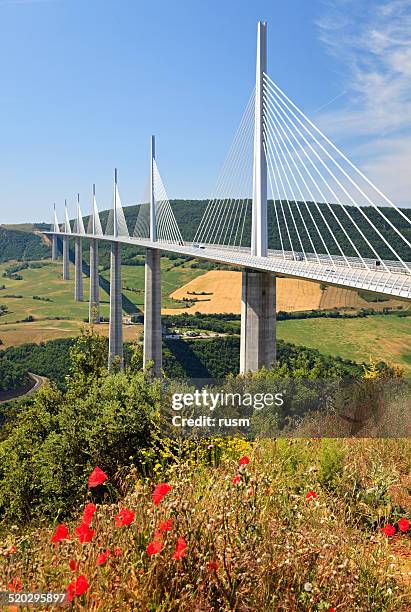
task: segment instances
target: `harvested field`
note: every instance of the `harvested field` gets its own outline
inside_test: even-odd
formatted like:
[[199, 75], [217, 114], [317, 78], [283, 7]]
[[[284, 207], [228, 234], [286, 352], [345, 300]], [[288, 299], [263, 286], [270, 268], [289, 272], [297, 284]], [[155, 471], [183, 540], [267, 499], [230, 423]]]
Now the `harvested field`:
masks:
[[[360, 297], [356, 291], [334, 287], [323, 288], [317, 283], [302, 280], [279, 278], [277, 282], [277, 311], [300, 311], [318, 309], [326, 310], [334, 308], [372, 308], [380, 311], [387, 306], [396, 307], [404, 304], [398, 300], [390, 300], [382, 302], [370, 302]], [[207, 314], [222, 313], [239, 313], [241, 298], [241, 272], [212, 270], [192, 280], [172, 293], [170, 297], [174, 299], [193, 298], [199, 300], [189, 308], [184, 309], [185, 314], [199, 312]], [[164, 314], [180, 314], [181, 310], [169, 308], [163, 310]], [[202, 291], [210, 295], [198, 295]], [[197, 295], [192, 295], [188, 292], [195, 292]]]

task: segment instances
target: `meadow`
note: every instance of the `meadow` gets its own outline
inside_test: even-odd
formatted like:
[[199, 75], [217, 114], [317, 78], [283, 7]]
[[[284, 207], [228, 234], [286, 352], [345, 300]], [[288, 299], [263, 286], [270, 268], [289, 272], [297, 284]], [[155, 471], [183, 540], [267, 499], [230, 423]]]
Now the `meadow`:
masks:
[[381, 359], [400, 366], [410, 375], [411, 371], [411, 322], [410, 317], [399, 317], [395, 315], [379, 315], [364, 318], [342, 319], [336, 320], [323, 318], [313, 319], [278, 321], [277, 326], [277, 334], [280, 339], [311, 348], [315, 348], [324, 354], [338, 356], [360, 362], [367, 362]]
[[[16, 280], [2, 277], [3, 273], [12, 262], [0, 265], [0, 284], [6, 287], [0, 290], [0, 303], [7, 306], [8, 312], [0, 317], [0, 337], [5, 347], [26, 342], [39, 342], [62, 337], [70, 337], [79, 333], [79, 329], [84, 319], [88, 318], [88, 277], [84, 276], [84, 302], [74, 302], [74, 266], [70, 265], [70, 281], [63, 281], [62, 277], [61, 262], [46, 261], [44, 267], [33, 269], [28, 268], [19, 272], [23, 280]], [[176, 288], [197, 276], [201, 271], [182, 266], [174, 267], [176, 262], [165, 257], [161, 259], [162, 273], [162, 298], [164, 304], [178, 309], [185, 306], [168, 297]], [[125, 313], [140, 312], [144, 304], [144, 266], [123, 266], [123, 287], [130, 287], [123, 290]], [[109, 318], [109, 269], [101, 272], [102, 283], [100, 287], [101, 317]], [[125, 340], [135, 340], [141, 332], [142, 326], [124, 326]], [[101, 332], [107, 336], [108, 330], [107, 323], [100, 326]], [[34, 295], [51, 300], [47, 301], [33, 299]], [[28, 317], [33, 317], [34, 321], [21, 322]]]
[[[212, 612], [244, 611], [331, 612], [406, 612], [411, 604], [411, 581], [410, 496], [406, 494], [411, 454], [410, 440], [283, 440], [249, 443], [240, 439], [215, 440], [210, 443], [191, 443], [158, 456], [154, 478], [142, 478], [135, 467], [121, 470], [112, 478], [98, 468], [84, 482], [84, 497], [72, 519], [54, 525], [7, 531], [0, 546], [0, 591], [51, 591], [65, 594], [75, 610], [107, 611], [139, 609], [155, 612], [202, 610]], [[122, 485], [123, 497], [119, 502], [110, 501], [113, 479]]]

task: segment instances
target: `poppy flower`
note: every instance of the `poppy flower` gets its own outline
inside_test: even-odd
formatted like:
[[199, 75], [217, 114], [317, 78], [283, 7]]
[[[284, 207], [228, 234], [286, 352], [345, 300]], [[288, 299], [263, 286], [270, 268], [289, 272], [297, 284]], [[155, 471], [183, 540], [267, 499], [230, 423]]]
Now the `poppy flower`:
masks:
[[89, 587], [89, 583], [84, 575], [80, 575], [77, 579], [76, 581], [75, 588], [75, 592], [76, 596], [80, 596], [84, 594], [87, 590]]
[[170, 492], [172, 488], [169, 484], [165, 483], [161, 483], [156, 486], [152, 496], [153, 501], [155, 505], [159, 505], [159, 504], [168, 492]]
[[396, 528], [392, 525], [389, 522], [385, 527], [381, 529], [382, 532], [388, 537], [389, 537], [393, 536], [396, 532]]
[[237, 475], [233, 478], [232, 482], [235, 486], [236, 485], [240, 484], [241, 480], [241, 476], [240, 475]]
[[70, 561], [69, 559], [69, 567], [71, 571], [77, 571], [77, 570], [79, 567], [79, 562], [74, 561], [76, 560], [71, 559]]
[[7, 586], [9, 590], [13, 592], [17, 592], [21, 590], [23, 585], [21, 579], [15, 577], [11, 582], [9, 582]]
[[410, 528], [410, 522], [405, 518], [401, 518], [398, 522], [397, 524], [400, 531], [404, 533]]
[[248, 456], [244, 456], [240, 458], [239, 463], [240, 466], [248, 465], [250, 461], [249, 457]]
[[91, 488], [103, 484], [108, 477], [98, 466], [96, 466], [91, 473], [88, 480], [88, 487]]
[[75, 533], [78, 537], [81, 544], [82, 543], [90, 542], [95, 534], [95, 531], [89, 527], [89, 526], [84, 523], [82, 523], [75, 529]]
[[88, 503], [85, 507], [83, 512], [82, 521], [85, 524], [89, 526], [96, 511], [96, 505], [92, 503]]
[[330, 607], [328, 612], [336, 612], [335, 608], [334, 607]]
[[57, 526], [57, 527], [54, 534], [51, 539], [51, 542], [58, 543], [62, 540], [65, 539], [69, 539], [69, 531], [66, 525], [62, 524], [61, 524]]
[[68, 586], [67, 590], [68, 596], [68, 601], [72, 601], [75, 596], [81, 596], [86, 592], [89, 587], [89, 583], [84, 575], [80, 575], [77, 579], [72, 581]]
[[68, 597], [68, 601], [72, 601], [74, 599], [75, 595], [75, 581], [72, 581], [68, 586], [67, 591]]
[[117, 547], [118, 548], [114, 548], [113, 551], [114, 556], [119, 557], [123, 554], [122, 553], [121, 548]]
[[171, 531], [173, 526], [173, 521], [172, 519], [168, 519], [159, 524], [159, 532], [162, 533], [169, 531]]
[[316, 492], [314, 491], [309, 491], [306, 495], [306, 500], [308, 501], [312, 501], [318, 498], [318, 496]]
[[6, 556], [14, 554], [17, 552], [17, 549], [15, 545], [14, 545], [10, 547], [6, 553]]
[[119, 527], [130, 525], [133, 521], [135, 517], [135, 513], [127, 508], [122, 508], [119, 513], [115, 516], [116, 526]]
[[173, 555], [173, 559], [178, 560], [179, 560], [186, 556], [186, 551], [187, 545], [184, 539], [185, 538], [180, 537], [179, 539], [178, 537], [177, 545]]
[[109, 556], [106, 552], [102, 552], [97, 558], [96, 563], [97, 566], [101, 566], [105, 564]]
[[219, 569], [219, 565], [216, 561], [212, 560], [210, 560], [207, 565], [208, 569], [211, 571], [216, 571]]
[[162, 540], [158, 538], [157, 538], [151, 542], [147, 545], [146, 551], [149, 556], [151, 556], [155, 555], [159, 553], [163, 550], [164, 545]]

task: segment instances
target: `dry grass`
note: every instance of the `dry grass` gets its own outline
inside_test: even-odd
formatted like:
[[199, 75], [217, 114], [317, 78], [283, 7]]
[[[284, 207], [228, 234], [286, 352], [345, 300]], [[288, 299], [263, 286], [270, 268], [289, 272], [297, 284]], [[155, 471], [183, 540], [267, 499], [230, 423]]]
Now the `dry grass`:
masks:
[[[394, 299], [384, 302], [376, 302], [371, 304], [360, 297], [356, 291], [334, 287], [329, 287], [325, 290], [321, 290], [320, 284], [297, 279], [277, 278], [277, 311], [286, 311], [290, 312], [317, 309], [326, 310], [336, 308], [367, 308], [371, 307], [378, 310], [388, 306], [396, 307], [404, 304]], [[170, 296], [175, 299], [179, 299], [196, 297], [199, 301], [189, 308], [184, 310], [184, 313], [192, 313], [199, 312], [207, 314], [222, 313], [240, 313], [241, 293], [241, 272], [213, 270], [201, 275], [175, 291]], [[164, 314], [178, 314], [182, 312], [175, 309], [163, 309]], [[212, 295], [196, 296], [189, 295], [189, 291], [199, 293], [204, 291]]]
[[[75, 610], [214, 611], [329, 611], [407, 611], [411, 605], [410, 590], [400, 569], [403, 551], [392, 555], [390, 543], [378, 528], [389, 518], [393, 522], [401, 516], [383, 492], [411, 470], [410, 440], [346, 440], [337, 444], [320, 440], [262, 441], [253, 446], [233, 440], [201, 451], [171, 465], [157, 464], [157, 480], [170, 482], [172, 489], [157, 507], [151, 501], [152, 483], [139, 480], [133, 468], [122, 481], [126, 496], [121, 504], [99, 505], [91, 527], [97, 532], [91, 542], [81, 545], [75, 536], [56, 545], [50, 542], [52, 528], [42, 527], [21, 533], [11, 530], [3, 543], [3, 557], [0, 550], [0, 591], [16, 578], [26, 590], [63, 590], [79, 575], [85, 575], [90, 585], [85, 594], [74, 599]], [[172, 518], [172, 529], [161, 536], [162, 550], [152, 557], [147, 552], [147, 545], [153, 540], [161, 522]], [[135, 511], [135, 518], [131, 525], [117, 528], [113, 519], [121, 506]], [[98, 555], [109, 549], [112, 555], [114, 548], [121, 548], [121, 556], [111, 556], [103, 566], [96, 565]], [[183, 558], [176, 560], [173, 556], [178, 538], [184, 538], [187, 546]], [[410, 539], [406, 535], [393, 538], [396, 547], [408, 547]], [[240, 451], [249, 453], [250, 464], [239, 467]], [[313, 489], [319, 497], [309, 502], [305, 496]], [[80, 565], [74, 573], [68, 566], [71, 559]], [[237, 473], [240, 477], [240, 484], [232, 484]], [[68, 525], [72, 535], [77, 521]]]
[[[1, 325], [0, 330], [0, 336], [3, 343], [1, 348], [20, 345], [26, 343], [40, 343], [59, 338], [67, 338], [79, 335], [84, 322], [69, 320], [50, 321], [46, 320], [40, 320], [29, 323], [13, 323]], [[123, 325], [123, 336], [125, 341], [131, 342], [137, 340], [143, 330], [143, 326], [138, 324]], [[108, 337], [108, 323], [102, 323], [95, 326], [96, 333]]]

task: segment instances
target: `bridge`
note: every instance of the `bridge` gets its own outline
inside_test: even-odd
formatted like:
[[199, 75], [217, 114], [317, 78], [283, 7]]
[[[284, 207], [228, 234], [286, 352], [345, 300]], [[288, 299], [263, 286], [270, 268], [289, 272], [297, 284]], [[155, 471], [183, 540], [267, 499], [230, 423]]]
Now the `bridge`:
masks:
[[120, 198], [117, 174], [115, 170], [113, 205], [104, 230], [99, 216], [94, 186], [90, 216], [86, 228], [78, 196], [76, 216], [72, 228], [66, 204], [63, 224], [59, 224], [55, 208], [51, 232], [52, 260], [58, 259], [58, 238], [63, 242], [63, 279], [69, 279], [69, 240], [75, 240], [75, 300], [83, 301], [82, 248], [84, 238], [90, 242], [90, 271], [89, 321], [96, 324], [100, 323], [99, 303], [98, 246], [100, 241], [109, 241], [111, 245], [109, 345], [109, 367], [123, 363], [121, 246], [125, 244], [145, 247], [144, 364], [153, 363], [153, 374], [161, 377], [162, 353], [160, 251], [169, 252], [238, 267], [242, 272], [242, 283], [240, 368], [242, 373], [276, 365], [276, 276], [305, 279], [328, 285], [374, 292], [411, 301], [411, 218], [374, 185], [298, 107], [270, 77], [267, 71], [267, 25], [259, 21], [257, 40], [256, 83], [213, 193], [208, 202], [194, 239], [187, 240], [182, 236], [158, 168], [154, 136], [151, 143], [148, 198], [139, 205], [134, 232], [128, 228]]

